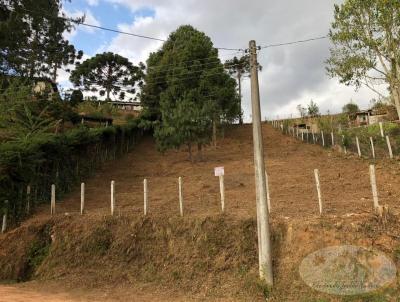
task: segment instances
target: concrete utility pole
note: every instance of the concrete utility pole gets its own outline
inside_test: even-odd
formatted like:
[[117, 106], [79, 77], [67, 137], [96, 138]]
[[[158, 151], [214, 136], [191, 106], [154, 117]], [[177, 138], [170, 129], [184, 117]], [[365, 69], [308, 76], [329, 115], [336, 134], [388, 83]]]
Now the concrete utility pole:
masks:
[[251, 74], [251, 94], [252, 108], [253, 130], [254, 158], [256, 191], [257, 213], [258, 238], [259, 250], [259, 268], [260, 278], [266, 282], [266, 284], [272, 286], [273, 282], [272, 263], [271, 252], [270, 233], [267, 200], [265, 169], [261, 121], [260, 98], [259, 92], [258, 73], [257, 51], [256, 42], [253, 40], [249, 42]]

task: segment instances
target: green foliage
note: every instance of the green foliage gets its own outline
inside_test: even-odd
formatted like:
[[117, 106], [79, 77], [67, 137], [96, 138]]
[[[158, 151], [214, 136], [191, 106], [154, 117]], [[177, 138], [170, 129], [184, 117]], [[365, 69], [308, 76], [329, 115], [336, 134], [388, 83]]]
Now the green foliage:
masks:
[[81, 90], [73, 90], [69, 98], [70, 103], [72, 106], [76, 106], [81, 103], [83, 102], [83, 94]]
[[307, 107], [307, 111], [309, 116], [314, 117], [319, 115], [320, 114], [318, 105], [312, 100], [311, 100], [309, 105]]
[[82, 63], [77, 65], [76, 69], [71, 74], [70, 80], [76, 87], [80, 87], [87, 91], [99, 92], [101, 96], [106, 96], [106, 100], [110, 100], [110, 93], [122, 100], [126, 98], [128, 94], [132, 95], [131, 99], [135, 99], [136, 88], [142, 86], [142, 82], [144, 65], [141, 63], [137, 66], [133, 65], [128, 59], [117, 54], [106, 52], [88, 59]]
[[357, 104], [356, 104], [352, 102], [349, 103], [344, 106], [343, 107], [342, 112], [343, 110], [343, 113], [349, 114], [353, 114], [359, 111], [360, 111], [360, 110]]
[[106, 102], [98, 102], [86, 101], [81, 103], [80, 103], [77, 108], [78, 112], [79, 112], [92, 117], [114, 117], [119, 116], [119, 114], [118, 109], [111, 104]]
[[202, 145], [208, 143], [211, 137], [212, 123], [233, 122], [240, 114], [240, 102], [236, 90], [236, 83], [226, 72], [218, 57], [218, 51], [214, 47], [209, 37], [190, 26], [182, 26], [172, 33], [159, 51], [151, 54], [147, 62], [148, 68], [142, 95], [142, 102], [144, 106], [144, 116], [148, 117], [151, 122], [155, 122], [155, 135], [158, 145], [161, 150], [172, 148], [177, 148], [185, 144], [190, 148], [192, 144]]
[[400, 113], [400, 49], [398, 46], [400, 39], [400, 2], [397, 0], [346, 0], [342, 5], [335, 5], [334, 20], [332, 24], [332, 28], [329, 34], [334, 46], [331, 50], [331, 56], [327, 63], [328, 65], [327, 70], [329, 75], [333, 77], [338, 77], [342, 83], [349, 85], [355, 85], [358, 89], [362, 84], [377, 92], [373, 87], [375, 83], [384, 83], [388, 84], [390, 92], [399, 113]]
[[45, 133], [33, 136], [28, 140], [10, 141], [0, 144], [0, 200], [9, 200], [9, 213], [14, 220], [18, 220], [23, 217], [25, 209], [25, 196], [26, 186], [30, 184], [34, 193], [32, 197], [34, 205], [43, 202], [48, 202], [51, 184], [56, 184], [57, 194], [61, 194], [69, 191], [85, 177], [89, 176], [98, 167], [106, 161], [131, 150], [142, 131], [137, 128], [137, 120], [123, 126], [90, 129], [85, 127], [80, 127], [61, 134]]
[[[62, 11], [62, 0], [11, 0], [4, 2], [0, 2], [0, 73], [17, 75], [30, 78], [46, 76], [55, 80], [58, 70], [62, 65], [73, 64], [76, 59], [82, 56], [81, 52], [76, 53], [74, 46], [70, 44], [63, 36], [65, 32], [70, 32], [73, 28], [72, 22], [68, 19], [64, 18], [59, 18], [60, 15], [66, 17]], [[83, 20], [81, 17], [73, 20], [79, 22]]]

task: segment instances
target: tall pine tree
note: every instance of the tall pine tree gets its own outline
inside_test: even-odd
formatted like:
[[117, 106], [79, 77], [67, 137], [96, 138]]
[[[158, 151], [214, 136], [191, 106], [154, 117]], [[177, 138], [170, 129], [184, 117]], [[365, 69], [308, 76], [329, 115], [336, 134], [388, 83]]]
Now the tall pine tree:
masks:
[[197, 146], [199, 152], [204, 145], [209, 143], [212, 137], [213, 129], [219, 122], [232, 122], [240, 116], [240, 105], [235, 82], [224, 69], [223, 65], [218, 57], [218, 50], [214, 48], [211, 39], [191, 26], [182, 26], [172, 33], [159, 51], [151, 54], [147, 62], [147, 73], [142, 94], [142, 101], [145, 108], [145, 115], [156, 123], [155, 136], [158, 146], [162, 150], [187, 146], [191, 158], [193, 146]]
[[84, 18], [78, 18], [73, 20], [69, 19], [61, 12], [62, 6], [62, 0], [10, 0], [5, 3], [0, 4], [0, 72], [9, 75], [16, 75], [28, 78], [41, 77], [49, 77], [55, 81], [57, 76], [57, 70], [63, 65], [74, 63], [75, 59], [80, 57], [82, 53], [75, 50], [74, 46], [64, 39], [63, 34], [72, 30], [74, 22], [81, 22]]

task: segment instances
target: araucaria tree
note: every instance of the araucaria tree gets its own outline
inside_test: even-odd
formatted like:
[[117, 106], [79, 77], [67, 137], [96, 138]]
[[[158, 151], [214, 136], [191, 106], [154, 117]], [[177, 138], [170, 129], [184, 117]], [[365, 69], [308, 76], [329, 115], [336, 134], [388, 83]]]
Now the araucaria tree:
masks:
[[[243, 76], [249, 75], [250, 73], [250, 57], [249, 55], [245, 55], [237, 59], [236, 55], [232, 60], [227, 60], [224, 65], [225, 67], [228, 71], [230, 75], [236, 77], [238, 84], [238, 89], [240, 101], [240, 106], [241, 104], [242, 95], [241, 92], [241, 85]], [[241, 110], [239, 120], [239, 124], [243, 124], [243, 113], [241, 108]], [[260, 65], [259, 64], [259, 68], [260, 72], [262, 70], [262, 66]]]
[[142, 102], [145, 108], [145, 115], [155, 123], [155, 137], [160, 150], [175, 148], [186, 145], [192, 160], [192, 147], [196, 145], [201, 152], [202, 146], [210, 142], [212, 137], [216, 137], [216, 126], [222, 122], [227, 123], [232, 122], [240, 116], [240, 102], [236, 90], [235, 80], [230, 77], [218, 57], [218, 50], [214, 48], [211, 39], [191, 26], [182, 26], [172, 33], [159, 51], [151, 54], [147, 62], [147, 71], [142, 96]]
[[114, 98], [122, 100], [127, 99], [135, 99], [137, 88], [143, 85], [144, 66], [141, 62], [137, 67], [126, 58], [110, 52], [105, 52], [105, 53], [97, 55], [84, 61], [83, 63], [77, 65], [76, 69], [71, 73], [70, 80], [77, 87], [79, 87], [86, 91], [99, 92], [100, 96], [106, 96], [106, 100], [110, 100], [110, 95], [113, 94]]
[[44, 76], [49, 77], [56, 81], [58, 70], [61, 66], [74, 63], [75, 59], [80, 58], [83, 52], [76, 52], [74, 47], [62, 36], [73, 29], [73, 23], [80, 23], [84, 18], [68, 19], [62, 12], [62, 0], [9, 0], [7, 1], [0, 1], [0, 73], [10, 75], [18, 75], [27, 78], [41, 77]]
[[388, 85], [392, 101], [396, 107], [400, 118], [400, 4], [400, 0], [345, 0], [343, 4], [335, 6], [334, 20], [330, 33], [330, 37], [334, 45], [332, 49], [327, 69], [329, 74], [333, 77], [337, 76], [343, 84], [359, 86], [365, 85], [374, 90], [374, 84], [384, 84]]

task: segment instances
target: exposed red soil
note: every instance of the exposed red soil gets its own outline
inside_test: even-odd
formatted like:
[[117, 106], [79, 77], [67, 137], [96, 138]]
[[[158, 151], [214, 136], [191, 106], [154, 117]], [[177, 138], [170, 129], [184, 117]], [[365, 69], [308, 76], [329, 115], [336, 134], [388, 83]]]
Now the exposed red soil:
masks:
[[[297, 301], [296, 296], [300, 292], [307, 296], [311, 291], [307, 289], [297, 275], [296, 268], [303, 257], [319, 248], [345, 242], [381, 248], [387, 253], [391, 253], [400, 242], [382, 233], [367, 235], [370, 231], [364, 225], [379, 229], [375, 222], [371, 222], [372, 206], [372, 196], [369, 178], [369, 161], [350, 155], [346, 156], [333, 150], [305, 144], [282, 134], [268, 125], [263, 125], [266, 163], [270, 181], [272, 211], [271, 220], [276, 225], [284, 221], [284, 229], [293, 226], [294, 234], [289, 243], [282, 243], [277, 252], [276, 274], [278, 291], [285, 295], [287, 301]], [[92, 178], [86, 180], [86, 213], [93, 221], [110, 213], [110, 180], [116, 181], [116, 214], [125, 218], [129, 216], [140, 217], [143, 212], [143, 179], [147, 178], [149, 182], [149, 207], [150, 217], [155, 220], [179, 217], [178, 190], [178, 177], [183, 177], [184, 187], [184, 206], [185, 220], [214, 217], [220, 214], [219, 178], [214, 177], [214, 167], [225, 166], [226, 214], [232, 220], [239, 221], [256, 218], [254, 182], [253, 150], [251, 124], [227, 130], [225, 138], [220, 140], [216, 149], [209, 147], [204, 150], [202, 162], [190, 163], [186, 151], [169, 151], [164, 154], [158, 153], [151, 138], [144, 138], [131, 154], [107, 164]], [[149, 289], [150, 293], [143, 294], [143, 290], [135, 288], [129, 290], [116, 288], [102, 291], [63, 290], [63, 284], [58, 283], [45, 287], [29, 284], [25, 286], [0, 286], [0, 297], [12, 297], [8, 301], [72, 301], [190, 301], [192, 296], [175, 291], [165, 294]], [[400, 209], [400, 164], [396, 161], [376, 161], [378, 189], [381, 204], [388, 204], [391, 212], [398, 213]], [[74, 192], [57, 201], [56, 212], [60, 215], [77, 216], [80, 208], [80, 191], [78, 187]], [[320, 172], [322, 195], [327, 223], [319, 219], [317, 196], [313, 171], [317, 168]], [[50, 206], [42, 206], [32, 221], [46, 220], [49, 216]], [[37, 299], [23, 300], [25, 296], [37, 297]], [[219, 301], [214, 296], [209, 301]], [[112, 295], [105, 298], [104, 293]]]
[[[163, 155], [158, 152], [152, 139], [146, 137], [132, 153], [108, 164], [92, 178], [86, 181], [86, 208], [89, 213], [110, 211], [110, 181], [115, 179], [117, 211], [136, 213], [141, 216], [143, 209], [143, 179], [147, 177], [149, 184], [149, 212], [153, 214], [179, 215], [178, 194], [178, 177], [183, 177], [184, 187], [184, 215], [206, 216], [220, 212], [219, 180], [214, 175], [214, 167], [225, 166], [226, 211], [229, 215], [239, 218], [255, 217], [255, 194], [252, 137], [251, 124], [228, 131], [225, 138], [219, 142], [219, 148], [208, 147], [203, 154], [204, 161], [191, 164], [185, 151], [169, 151]], [[372, 212], [372, 198], [368, 166], [370, 161], [357, 159], [355, 155], [345, 156], [335, 151], [299, 142], [292, 138], [284, 136], [266, 124], [264, 130], [264, 140], [266, 163], [270, 181], [272, 215], [294, 218], [314, 216], [318, 214], [318, 204], [313, 170], [319, 168], [323, 201], [326, 214], [341, 215], [348, 213], [359, 213]], [[376, 163], [378, 188], [381, 204], [388, 204], [392, 210], [400, 210], [400, 162], [381, 161]], [[57, 204], [57, 213], [71, 213], [78, 212], [80, 208], [80, 193], [78, 187], [75, 192], [64, 198], [62, 203]], [[49, 208], [43, 211], [47, 215]]]

